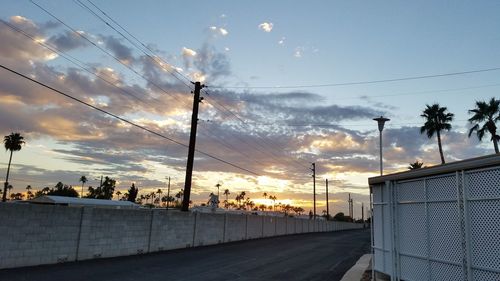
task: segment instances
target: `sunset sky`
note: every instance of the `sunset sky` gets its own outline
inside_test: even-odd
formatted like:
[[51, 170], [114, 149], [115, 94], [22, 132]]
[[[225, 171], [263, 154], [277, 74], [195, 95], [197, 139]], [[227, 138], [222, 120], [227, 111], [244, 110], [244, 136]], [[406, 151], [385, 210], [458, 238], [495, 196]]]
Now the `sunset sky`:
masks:
[[[253, 174], [199, 154], [195, 158], [192, 196], [194, 203], [204, 203], [219, 182], [232, 193], [230, 199], [243, 190], [255, 201], [262, 204], [262, 193], [274, 194], [281, 201], [309, 209], [312, 205], [312, 180], [309, 168], [313, 161], [317, 167], [318, 213], [324, 208], [324, 180], [330, 179], [331, 213], [347, 210], [347, 194], [352, 192], [355, 203], [355, 216], [359, 217], [361, 202], [369, 203], [367, 178], [378, 174], [378, 130], [372, 118], [383, 115], [391, 119], [384, 132], [384, 150], [386, 173], [405, 170], [409, 163], [421, 160], [426, 165], [439, 164], [437, 142], [418, 132], [423, 122], [420, 114], [426, 104], [439, 103], [456, 115], [452, 130], [443, 135], [445, 158], [449, 162], [494, 153], [489, 136], [480, 144], [475, 136], [467, 138], [469, 112], [477, 101], [500, 96], [499, 70], [390, 82], [356, 83], [500, 68], [500, 1], [119, 1], [85, 0], [65, 1], [3, 1], [0, 13], [0, 63], [84, 101], [130, 120], [182, 143], [188, 144], [192, 101], [190, 81], [202, 81], [206, 86], [200, 108], [197, 149], [258, 174]], [[77, 103], [4, 70], [0, 70], [0, 133], [20, 132], [26, 139], [26, 146], [14, 155], [10, 181], [17, 193], [30, 184], [36, 190], [59, 182], [79, 187], [79, 176], [86, 175], [90, 185], [96, 186], [101, 175], [115, 177], [122, 192], [134, 182], [143, 193], [167, 187], [165, 177], [171, 176], [173, 194], [183, 187], [187, 153], [186, 148], [138, 129]], [[0, 153], [0, 177], [4, 180], [9, 153]]]

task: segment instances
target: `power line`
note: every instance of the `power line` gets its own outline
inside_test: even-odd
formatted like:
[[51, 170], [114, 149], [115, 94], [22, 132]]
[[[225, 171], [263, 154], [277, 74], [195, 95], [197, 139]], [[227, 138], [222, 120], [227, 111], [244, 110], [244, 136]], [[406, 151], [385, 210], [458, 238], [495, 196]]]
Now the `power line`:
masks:
[[122, 61], [114, 55], [109, 52], [91, 40], [86, 36], [79, 32], [77, 30], [70, 26], [52, 13], [37, 3], [32, 0], [30, 2], [46, 13], [60, 23], [70, 30], [75, 34], [87, 41], [92, 45], [115, 60], [119, 63], [124, 66], [137, 75], [142, 78], [146, 81], [150, 83], [164, 93], [171, 96], [188, 107], [190, 107], [190, 105], [183, 101], [179, 101], [179, 99], [173, 94], [167, 91], [156, 83], [148, 79], [130, 66]]
[[437, 74], [405, 77], [401, 78], [386, 79], [376, 80], [360, 81], [337, 83], [316, 84], [306, 85], [301, 85], [279, 86], [212, 86], [209, 88], [234, 89], [284, 89], [307, 88], [334, 87], [341, 86], [361, 85], [368, 84], [387, 83], [392, 82], [414, 80], [443, 77], [452, 76], [464, 75], [478, 73], [496, 71], [500, 70], [500, 66], [492, 68], [473, 70], [458, 72], [456, 72]]
[[[163, 138], [188, 149], [188, 145], [185, 144], [159, 133], [140, 125], [105, 110], [98, 107], [92, 105], [84, 101], [65, 93], [54, 88], [48, 85], [27, 76], [12, 69], [0, 64], [0, 67], [10, 72], [46, 88], [77, 102], [121, 121], [128, 124], [157, 136]], [[205, 152], [199, 150], [195, 150], [199, 153], [208, 157], [226, 164], [238, 169], [245, 171], [254, 175], [258, 176], [258, 174], [254, 172], [222, 159]]]
[[[153, 50], [143, 43], [136, 37], [129, 32], [122, 26], [90, 0], [86, 0], [98, 10], [111, 21], [119, 27], [130, 36], [137, 41], [140, 45], [134, 42], [121, 32], [96, 13], [89, 7], [83, 3], [79, 0], [74, 0], [78, 5], [88, 11], [120, 35], [135, 47], [146, 55], [150, 59], [170, 74], [175, 78], [185, 85], [191, 90], [192, 89], [189, 82], [192, 82], [188, 78], [174, 68], [175, 67], [168, 68], [163, 65], [165, 64], [170, 66], [170, 64], [166, 62], [157, 55], [155, 54]], [[178, 76], [171, 72], [172, 70], [188, 81], [188, 82], [182, 80]], [[149, 54], [144, 50], [148, 50], [151, 54]]]
[[[223, 108], [225, 112], [228, 112], [231, 116], [235, 117], [238, 121], [247, 126], [250, 127], [250, 125], [244, 120], [225, 106], [218, 102], [214, 99], [214, 103]], [[261, 139], [263, 143], [270, 147], [274, 146], [273, 145], [265, 141], [263, 137], [257, 132], [256, 131], [257, 137]], [[295, 159], [289, 156], [286, 157], [288, 157], [293, 161], [300, 166], [304, 168], [309, 168]], [[279, 161], [281, 161], [278, 157], [272, 150], [269, 150], [269, 155], [273, 158]], [[268, 148], [263, 145], [262, 145], [258, 142], [255, 143], [265, 149], [267, 149]], [[216, 107], [213, 103], [212, 106], [222, 112], [221, 110]], [[206, 95], [210, 96], [210, 93], [207, 92], [209, 91], [205, 91]], [[258, 151], [262, 152], [262, 151], [256, 148]]]
[[[55, 53], [59, 55], [79, 68], [96, 77], [108, 84], [119, 89], [119, 90], [132, 97], [145, 103], [147, 103], [143, 99], [135, 95], [131, 92], [116, 85], [112, 82], [103, 78], [102, 76], [98, 75], [90, 70], [90, 66], [78, 59], [66, 53], [61, 51], [57, 48], [48, 44], [44, 43], [37, 39], [32, 35], [14, 26], [7, 22], [0, 20], [0, 22], [10, 28], [14, 31], [17, 32], [30, 39], [34, 42]], [[84, 65], [88, 67], [87, 69]], [[157, 100], [154, 97], [152, 98]]]

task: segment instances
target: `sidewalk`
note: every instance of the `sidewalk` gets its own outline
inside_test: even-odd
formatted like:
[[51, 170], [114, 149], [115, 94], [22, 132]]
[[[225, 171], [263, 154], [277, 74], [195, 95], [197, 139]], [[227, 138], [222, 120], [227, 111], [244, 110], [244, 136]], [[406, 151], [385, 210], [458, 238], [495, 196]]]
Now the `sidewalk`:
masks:
[[368, 268], [370, 267], [371, 263], [371, 258], [372, 258], [371, 254], [365, 254], [357, 261], [355, 265], [346, 272], [342, 278], [341, 281], [359, 281], [362, 279], [363, 275]]

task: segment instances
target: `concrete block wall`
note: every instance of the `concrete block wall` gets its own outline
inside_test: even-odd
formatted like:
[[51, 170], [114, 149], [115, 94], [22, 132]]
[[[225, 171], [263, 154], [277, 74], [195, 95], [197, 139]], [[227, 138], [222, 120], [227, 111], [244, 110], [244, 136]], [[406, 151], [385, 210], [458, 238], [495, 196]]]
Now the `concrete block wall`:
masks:
[[0, 245], [0, 268], [6, 268], [47, 264], [88, 259], [129, 255], [189, 247], [283, 235], [345, 229], [362, 228], [361, 224], [301, 219], [297, 218], [231, 214], [214, 214], [142, 209], [141, 210], [68, 207], [62, 206], [37, 205], [4, 203], [0, 205], [0, 232], [4, 237]]
[[176, 212], [161, 210], [154, 210], [156, 214], [154, 218], [152, 227], [150, 251], [158, 251], [182, 248], [187, 247], [192, 247], [194, 234], [195, 214], [186, 212]]
[[194, 240], [193, 245], [196, 246], [211, 245], [215, 244], [222, 243], [224, 239], [224, 233], [225, 215], [223, 214], [196, 213], [195, 237]]
[[275, 236], [276, 230], [276, 221], [277, 217], [269, 216], [263, 216], [263, 236], [261, 237], [268, 237]]
[[[148, 210], [134, 210], [91, 208], [83, 208], [84, 212], [83, 215], [79, 247], [78, 252], [78, 260], [106, 257], [110, 257], [145, 253], [149, 251], [150, 231], [154, 213]], [[74, 209], [69, 207], [65, 209]]]
[[[246, 228], [247, 220], [247, 216], [228, 214], [226, 214], [226, 220], [225, 229], [224, 242], [228, 242], [244, 240], [247, 233]], [[258, 225], [258, 221], [257, 224], [251, 227], [259, 230], [260, 227]], [[254, 237], [257, 238], [259, 234], [255, 234]]]
[[276, 226], [276, 230], [275, 235], [278, 236], [287, 234], [287, 222], [286, 217], [276, 217], [275, 220]]
[[245, 216], [247, 222], [246, 231], [246, 239], [251, 239], [260, 238], [264, 237], [263, 232], [263, 228], [265, 217], [261, 216], [245, 215], [244, 218]]
[[71, 260], [75, 260], [80, 223], [81, 209], [64, 210], [53, 206], [41, 209], [36, 206], [26, 205], [19, 205], [14, 208], [8, 204], [0, 204], [0, 232], [2, 236], [0, 244], [0, 268], [16, 267], [61, 262]]

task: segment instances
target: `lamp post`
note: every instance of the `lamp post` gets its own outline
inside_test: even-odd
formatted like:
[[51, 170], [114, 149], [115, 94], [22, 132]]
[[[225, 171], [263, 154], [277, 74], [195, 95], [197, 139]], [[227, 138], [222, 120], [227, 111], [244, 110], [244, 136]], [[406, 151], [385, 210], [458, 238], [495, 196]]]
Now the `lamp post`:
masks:
[[380, 161], [380, 175], [383, 175], [383, 165], [382, 146], [382, 130], [383, 132], [385, 122], [390, 121], [390, 119], [381, 116], [377, 118], [372, 119], [378, 122], [379, 138], [379, 143]]

